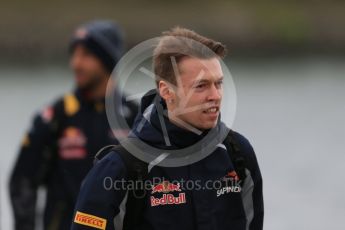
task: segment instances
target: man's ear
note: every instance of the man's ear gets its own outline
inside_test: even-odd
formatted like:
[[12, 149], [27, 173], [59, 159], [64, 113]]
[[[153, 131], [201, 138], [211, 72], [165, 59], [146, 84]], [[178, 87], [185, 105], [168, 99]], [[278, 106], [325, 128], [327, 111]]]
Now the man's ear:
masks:
[[159, 93], [162, 98], [167, 102], [173, 100], [174, 100], [174, 95], [175, 95], [172, 88], [171, 87], [166, 81], [161, 80], [160, 82], [159, 80], [158, 87]]

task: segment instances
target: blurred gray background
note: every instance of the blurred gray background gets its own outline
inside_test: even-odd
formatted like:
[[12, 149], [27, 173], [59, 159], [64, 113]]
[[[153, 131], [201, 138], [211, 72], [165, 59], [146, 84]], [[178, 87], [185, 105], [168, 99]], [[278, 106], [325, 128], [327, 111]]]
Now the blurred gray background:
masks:
[[7, 192], [8, 177], [23, 135], [28, 128], [33, 114], [73, 87], [73, 76], [68, 67], [68, 42], [74, 27], [91, 19], [115, 19], [122, 26], [126, 36], [127, 49], [146, 39], [159, 36], [161, 32], [175, 25], [180, 25], [193, 29], [202, 34], [224, 42], [230, 51], [226, 61], [235, 81], [238, 99], [236, 116], [233, 128], [243, 134], [250, 140], [256, 151], [264, 179], [265, 216], [265, 230], [309, 229], [318, 230], [344, 228], [345, 204], [345, 178], [343, 174], [345, 130], [345, 54], [345, 1], [320, 1], [316, 0], [282, 1], [188, 1], [177, 0], [173, 1], [116, 1], [112, 0], [94, 1], [72, 1], [63, 0], [54, 2], [39, 0], [1, 0], [0, 7], [0, 95], [1, 117], [0, 146], [1, 162], [1, 229], [11, 229], [12, 215]]

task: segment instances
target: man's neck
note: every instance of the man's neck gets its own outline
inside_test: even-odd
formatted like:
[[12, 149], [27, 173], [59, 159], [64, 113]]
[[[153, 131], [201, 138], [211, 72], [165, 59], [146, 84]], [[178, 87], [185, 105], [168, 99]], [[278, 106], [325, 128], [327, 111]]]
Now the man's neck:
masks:
[[93, 100], [95, 100], [100, 99], [105, 97], [107, 85], [107, 81], [103, 80], [105, 81], [100, 82], [98, 86], [91, 90], [90, 90], [89, 94], [89, 98]]

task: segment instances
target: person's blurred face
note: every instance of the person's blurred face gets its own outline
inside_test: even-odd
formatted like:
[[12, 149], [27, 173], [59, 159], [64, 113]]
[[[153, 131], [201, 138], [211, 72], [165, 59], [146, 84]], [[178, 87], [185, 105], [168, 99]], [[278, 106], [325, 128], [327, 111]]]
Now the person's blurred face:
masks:
[[169, 113], [173, 116], [177, 118], [177, 123], [190, 125], [195, 128], [203, 130], [212, 128], [216, 126], [220, 111], [221, 102], [223, 93], [223, 89], [222, 85], [223, 81], [223, 73], [218, 58], [204, 59], [192, 58], [188, 57], [182, 59], [178, 64], [178, 68], [180, 77], [177, 76], [177, 86], [171, 96], [167, 101]]
[[100, 60], [86, 48], [82, 44], [77, 44], [71, 56], [70, 61], [70, 65], [74, 73], [77, 87], [81, 89], [91, 89], [97, 86], [101, 82], [108, 77], [108, 74]]

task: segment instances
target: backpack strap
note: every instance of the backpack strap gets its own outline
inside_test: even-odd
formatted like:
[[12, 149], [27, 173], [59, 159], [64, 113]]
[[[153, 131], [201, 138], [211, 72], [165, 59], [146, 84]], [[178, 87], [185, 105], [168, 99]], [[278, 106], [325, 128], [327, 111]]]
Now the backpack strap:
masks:
[[108, 145], [102, 148], [95, 154], [93, 163], [94, 165], [99, 162], [102, 158], [109, 154], [117, 145]]
[[132, 189], [128, 189], [126, 207], [126, 211], [123, 224], [123, 230], [135, 230], [135, 229], [143, 219], [143, 214], [146, 204], [146, 199], [145, 181], [148, 176], [148, 164], [145, 162], [140, 160], [127, 151], [123, 146], [119, 145], [109, 145], [102, 148], [95, 156], [94, 164], [96, 163], [106, 155], [110, 153], [114, 153], [119, 154], [123, 161], [127, 170], [127, 185]]
[[234, 131], [230, 129], [228, 134], [225, 139], [223, 143], [226, 147], [231, 160], [233, 163], [235, 170], [239, 177], [241, 186], [243, 185], [244, 181], [246, 178], [246, 171], [245, 173], [246, 165], [246, 159], [241, 150], [240, 145], [237, 140], [236, 140]]

